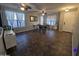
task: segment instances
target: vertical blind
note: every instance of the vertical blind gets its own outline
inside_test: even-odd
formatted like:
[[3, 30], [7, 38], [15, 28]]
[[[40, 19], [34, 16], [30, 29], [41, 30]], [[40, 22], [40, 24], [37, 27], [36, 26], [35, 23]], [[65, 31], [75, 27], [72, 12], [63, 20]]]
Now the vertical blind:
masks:
[[25, 27], [25, 14], [21, 12], [20, 13], [18, 12], [9, 11], [5, 11], [6, 17], [7, 17], [8, 25], [12, 27], [12, 28], [21, 27]]
[[57, 20], [56, 15], [50, 15], [48, 16], [47, 17], [47, 24], [50, 25], [56, 25], [56, 18]]

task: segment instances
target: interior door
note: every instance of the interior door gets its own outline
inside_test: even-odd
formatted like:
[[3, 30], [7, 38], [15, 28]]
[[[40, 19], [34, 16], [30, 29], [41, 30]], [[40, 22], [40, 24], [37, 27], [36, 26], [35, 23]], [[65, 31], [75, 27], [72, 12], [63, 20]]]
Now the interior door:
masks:
[[70, 11], [72, 12], [65, 12], [64, 15], [63, 27], [63, 31], [70, 32], [72, 33], [74, 21], [75, 21], [75, 13], [77, 12], [74, 11]]

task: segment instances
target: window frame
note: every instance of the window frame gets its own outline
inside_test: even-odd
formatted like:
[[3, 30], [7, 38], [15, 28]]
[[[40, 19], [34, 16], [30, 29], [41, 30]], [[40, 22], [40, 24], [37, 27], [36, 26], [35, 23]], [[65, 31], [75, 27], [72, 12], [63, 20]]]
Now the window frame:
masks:
[[[56, 14], [50, 15], [47, 16], [47, 25], [53, 26], [56, 25], [57, 22], [57, 15]], [[55, 24], [52, 25], [52, 22], [54, 23], [53, 20], [52, 19], [54, 19], [55, 18]], [[48, 20], [48, 17], [52, 17], [50, 18], [51, 20]], [[53, 18], [53, 17], [55, 17]], [[53, 21], [51, 22], [51, 21]], [[51, 23], [51, 24], [50, 24]]]
[[[18, 28], [22, 28], [26, 27], [26, 16], [24, 12], [12, 11], [10, 10], [5, 10], [6, 20], [7, 18], [7, 25], [9, 25], [7, 17], [7, 13], [6, 12], [9, 11], [7, 12], [12, 12], [16, 14], [16, 22], [18, 23], [17, 20], [18, 22], [17, 18], [18, 20], [17, 16], [17, 12], [18, 13], [24, 14], [23, 23], [24, 21], [24, 26], [18, 26], [18, 25], [15, 27], [12, 28], [14, 29]], [[10, 19], [9, 18], [9, 20], [10, 20]], [[14, 22], [14, 19], [13, 20]], [[22, 21], [22, 20], [21, 19], [21, 21]], [[13, 26], [13, 25], [12, 24], [12, 26]]]

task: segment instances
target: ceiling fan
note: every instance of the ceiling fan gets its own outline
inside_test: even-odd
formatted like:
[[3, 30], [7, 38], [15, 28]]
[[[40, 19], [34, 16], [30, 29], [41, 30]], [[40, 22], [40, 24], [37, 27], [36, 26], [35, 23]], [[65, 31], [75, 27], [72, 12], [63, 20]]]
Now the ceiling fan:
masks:
[[31, 9], [33, 8], [29, 5], [25, 3], [21, 3], [23, 4], [20, 4], [20, 8], [23, 12], [25, 10], [26, 11], [35, 12], [39, 13], [43, 15], [47, 14], [47, 10], [45, 9], [40, 10], [36, 9]]

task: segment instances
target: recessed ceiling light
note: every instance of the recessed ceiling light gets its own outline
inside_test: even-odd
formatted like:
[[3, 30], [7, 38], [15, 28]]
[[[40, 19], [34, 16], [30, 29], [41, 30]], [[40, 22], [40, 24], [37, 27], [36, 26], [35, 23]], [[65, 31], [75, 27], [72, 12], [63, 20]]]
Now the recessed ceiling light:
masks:
[[66, 9], [65, 12], [69, 11], [69, 9]]
[[25, 10], [24, 7], [19, 8], [23, 11]]

